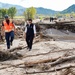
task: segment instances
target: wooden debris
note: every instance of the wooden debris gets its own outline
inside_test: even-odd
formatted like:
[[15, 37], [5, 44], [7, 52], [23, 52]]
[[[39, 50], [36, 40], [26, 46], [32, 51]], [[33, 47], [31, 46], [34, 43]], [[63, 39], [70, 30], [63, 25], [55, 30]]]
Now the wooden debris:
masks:
[[60, 57], [52, 59], [51, 58], [40, 60], [38, 61], [25, 63], [26, 66], [31, 66], [35, 64], [46, 63], [51, 61], [55, 61], [49, 64], [49, 65], [53, 66], [61, 63], [66, 61], [70, 61], [74, 59], [75, 59], [75, 54], [74, 56], [62, 57], [60, 59]]
[[51, 63], [50, 64], [51, 66], [59, 64], [66, 61], [70, 61], [74, 59], [75, 59], [75, 55], [71, 56], [65, 57], [62, 57]]
[[7, 51], [4, 52], [0, 51], [0, 61], [4, 61], [8, 60], [17, 59], [21, 57], [23, 56], [17, 53], [11, 53]]
[[64, 66], [60, 67], [52, 68], [50, 70], [46, 71], [34, 72], [26, 72], [26, 74], [36, 74], [43, 73], [47, 73], [59, 71], [63, 69], [65, 69], [69, 68], [67, 69], [71, 68], [75, 68], [75, 64], [72, 64]]
[[[20, 50], [23, 49], [23, 46], [19, 46], [14, 48], [13, 48], [8, 51], [11, 52], [12, 52], [16, 50]], [[26, 45], [26, 47], [27, 47], [27, 46]], [[25, 48], [25, 47], [24, 46], [24, 48]]]

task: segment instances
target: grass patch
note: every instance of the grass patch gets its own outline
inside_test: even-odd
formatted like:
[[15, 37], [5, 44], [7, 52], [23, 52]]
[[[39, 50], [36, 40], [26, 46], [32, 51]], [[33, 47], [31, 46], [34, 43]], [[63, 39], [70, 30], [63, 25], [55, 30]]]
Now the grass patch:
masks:
[[22, 16], [15, 16], [14, 19], [24, 19], [26, 17]]

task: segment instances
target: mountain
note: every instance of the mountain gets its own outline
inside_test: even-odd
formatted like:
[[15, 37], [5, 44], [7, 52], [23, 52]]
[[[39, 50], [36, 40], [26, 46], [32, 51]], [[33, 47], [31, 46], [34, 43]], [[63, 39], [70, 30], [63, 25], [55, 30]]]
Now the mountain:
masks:
[[[0, 2], [0, 8], [7, 8], [7, 9], [11, 7], [16, 7], [17, 9], [17, 15], [23, 15], [23, 13], [26, 9], [26, 8], [19, 5], [16, 5], [5, 3]], [[53, 10], [40, 7], [35, 9], [37, 10], [37, 14], [39, 14], [50, 15], [51, 14], [52, 15], [58, 12]]]
[[62, 13], [64, 14], [67, 13], [75, 12], [75, 4], [72, 5], [66, 9], [61, 12]]
[[52, 15], [58, 12], [50, 9], [49, 9], [41, 7], [38, 8], [36, 8], [38, 14], [50, 15]]

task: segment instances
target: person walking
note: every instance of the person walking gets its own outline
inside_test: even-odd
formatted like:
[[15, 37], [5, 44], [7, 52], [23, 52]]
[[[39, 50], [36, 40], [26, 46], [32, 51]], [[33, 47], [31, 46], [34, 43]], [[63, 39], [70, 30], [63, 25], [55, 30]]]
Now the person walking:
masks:
[[32, 19], [28, 19], [25, 30], [25, 37], [27, 45], [27, 50], [28, 48], [30, 52], [31, 51], [34, 38], [35, 36], [36, 38], [36, 28], [34, 24], [32, 23]]
[[14, 39], [14, 35], [15, 27], [14, 23], [10, 20], [8, 15], [5, 15], [5, 19], [2, 23], [2, 31], [6, 32], [5, 33], [5, 37], [7, 45], [7, 49], [10, 49], [10, 44], [12, 46], [13, 41]]

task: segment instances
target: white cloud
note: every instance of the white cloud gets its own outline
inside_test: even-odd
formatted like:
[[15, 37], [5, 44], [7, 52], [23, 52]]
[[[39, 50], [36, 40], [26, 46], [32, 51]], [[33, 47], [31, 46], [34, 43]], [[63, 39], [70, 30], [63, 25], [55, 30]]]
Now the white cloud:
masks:
[[32, 7], [30, 6], [38, 7], [42, 7], [51, 9], [56, 10], [63, 10], [70, 6], [70, 5], [75, 4], [75, 0], [0, 0], [0, 2], [3, 2], [8, 3], [21, 5], [25, 7]]

